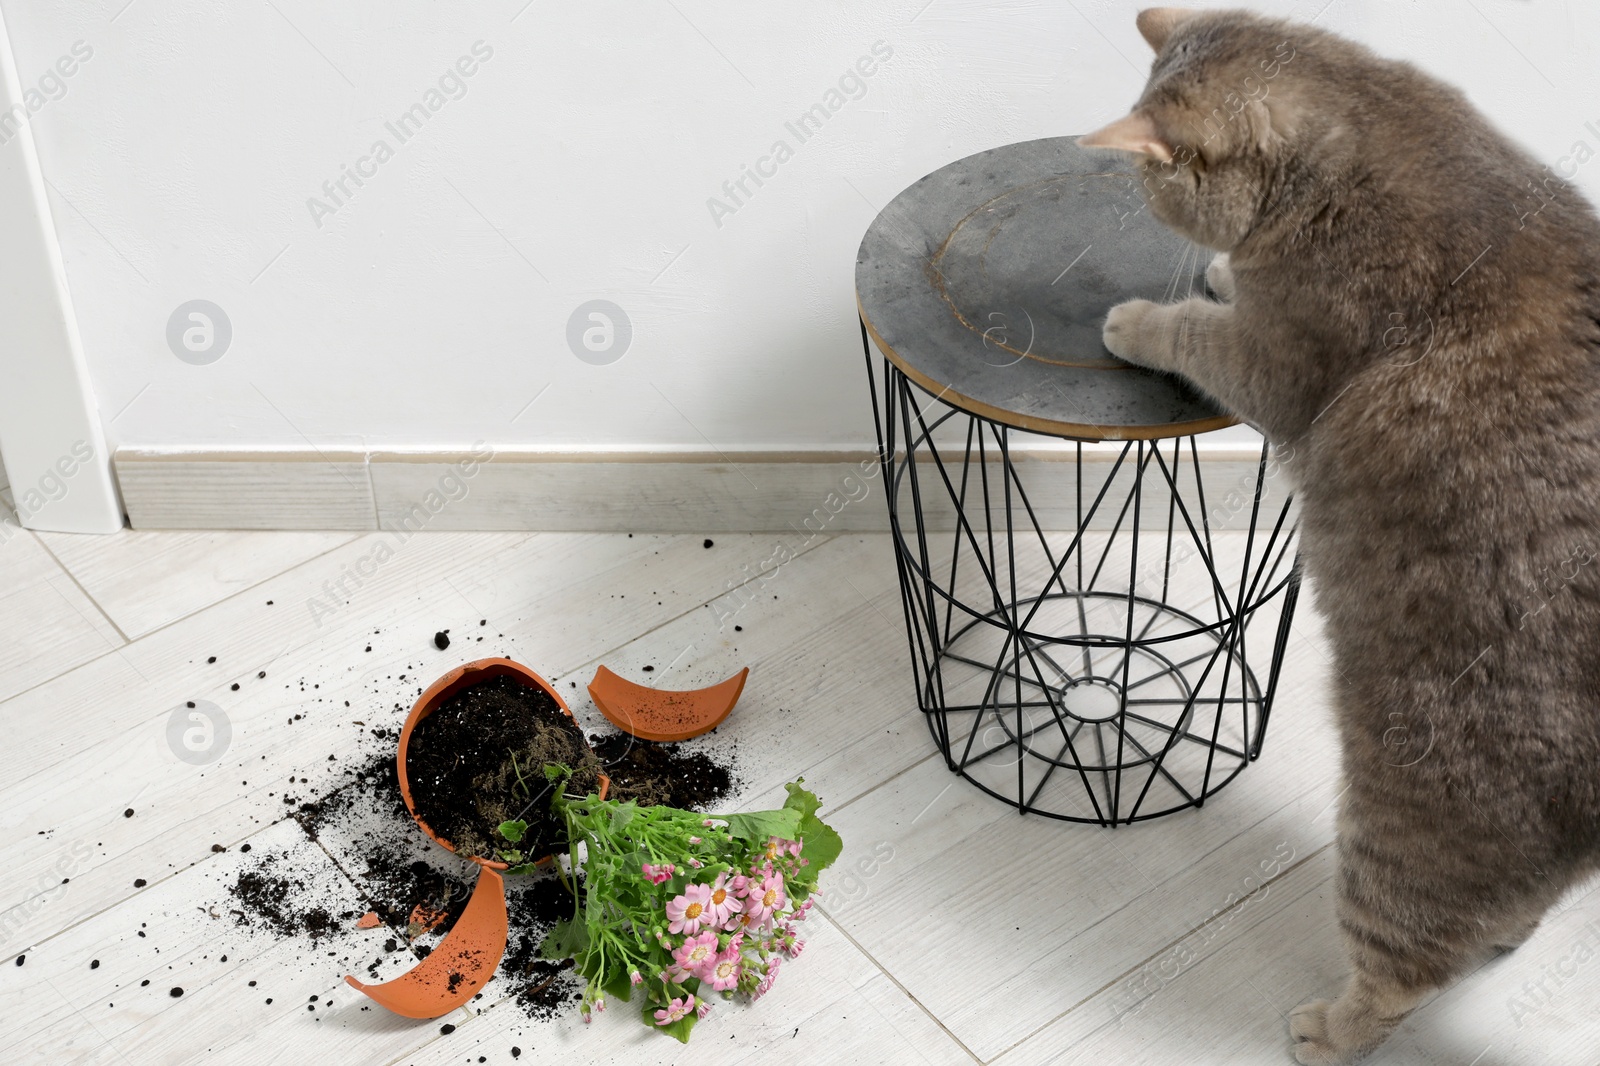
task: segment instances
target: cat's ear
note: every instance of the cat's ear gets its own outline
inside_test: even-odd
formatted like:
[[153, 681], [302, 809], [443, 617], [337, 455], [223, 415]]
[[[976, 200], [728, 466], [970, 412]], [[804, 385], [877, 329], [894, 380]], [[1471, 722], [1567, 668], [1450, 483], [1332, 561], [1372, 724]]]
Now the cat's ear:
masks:
[[1173, 161], [1173, 149], [1157, 129], [1153, 120], [1144, 112], [1136, 111], [1100, 129], [1080, 137], [1077, 143], [1081, 146], [1091, 148], [1106, 148], [1132, 152], [1149, 157], [1164, 163]]
[[1136, 17], [1136, 27], [1154, 51], [1160, 52], [1175, 27], [1200, 12], [1191, 9], [1176, 7], [1162, 7], [1141, 10]]

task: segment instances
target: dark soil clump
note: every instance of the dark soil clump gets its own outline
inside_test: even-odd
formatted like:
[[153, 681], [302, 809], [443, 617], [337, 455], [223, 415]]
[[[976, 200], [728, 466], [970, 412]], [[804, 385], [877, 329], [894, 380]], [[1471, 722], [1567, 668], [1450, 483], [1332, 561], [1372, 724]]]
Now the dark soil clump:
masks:
[[315, 802], [302, 805], [298, 820], [314, 840], [329, 826], [354, 826], [373, 813], [384, 818], [377, 826], [364, 826], [360, 833], [362, 871], [358, 879], [364, 892], [364, 905], [376, 913], [384, 924], [413, 938], [420, 931], [411, 927], [411, 917], [418, 908], [432, 916], [443, 915], [438, 927], [448, 929], [464, 910], [472, 889], [471, 882], [418, 858], [420, 834], [403, 804], [393, 754], [378, 753], [354, 771], [355, 782]]
[[261, 866], [241, 871], [229, 891], [238, 905], [231, 910], [237, 924], [248, 927], [260, 927], [280, 937], [307, 935], [313, 940], [333, 934], [337, 930], [338, 920], [327, 908], [319, 905], [304, 907], [295, 902], [307, 887], [302, 882], [277, 875], [271, 871], [272, 860], [267, 860]]
[[649, 742], [621, 733], [590, 736], [590, 742], [611, 781], [608, 797], [620, 800], [633, 800], [642, 806], [660, 804], [689, 810], [708, 810], [732, 793], [737, 783], [727, 766], [717, 763], [703, 752], [683, 752], [680, 745]]
[[564, 829], [549, 810], [549, 785], [542, 772], [546, 763], [562, 763], [576, 771], [567, 791], [581, 795], [597, 790], [599, 763], [584, 743], [582, 731], [547, 693], [503, 674], [460, 690], [414, 727], [408, 749], [407, 772], [417, 812], [429, 826], [465, 856], [491, 856], [498, 847], [510, 847], [493, 834], [496, 826], [507, 820], [524, 819], [529, 827], [519, 849], [532, 859], [563, 849]]
[[508, 981], [519, 1004], [531, 1019], [553, 1018], [575, 998], [581, 999], [581, 984], [572, 974], [572, 960], [551, 961], [542, 957], [540, 949], [546, 935], [558, 920], [573, 915], [573, 899], [566, 887], [553, 874], [508, 882], [508, 907], [511, 938], [498, 973]]

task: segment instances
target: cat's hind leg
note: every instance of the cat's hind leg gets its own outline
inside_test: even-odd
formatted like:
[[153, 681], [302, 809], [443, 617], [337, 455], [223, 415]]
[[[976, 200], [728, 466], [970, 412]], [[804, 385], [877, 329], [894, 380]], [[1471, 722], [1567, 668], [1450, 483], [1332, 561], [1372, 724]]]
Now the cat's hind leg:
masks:
[[1428, 859], [1444, 842], [1418, 834], [1420, 822], [1391, 798], [1376, 802], [1378, 795], [1359, 795], [1354, 787], [1340, 812], [1338, 833], [1337, 918], [1351, 973], [1338, 999], [1307, 1002], [1290, 1013], [1294, 1055], [1301, 1064], [1355, 1063], [1383, 1043], [1408, 1014], [1434, 989], [1442, 986], [1467, 967], [1475, 949], [1472, 920], [1459, 906], [1443, 863]]
[[1343, 993], [1334, 1001], [1318, 1000], [1305, 1003], [1291, 1011], [1289, 1018], [1296, 1060], [1304, 1066], [1353, 1063], [1380, 1045], [1428, 993], [1428, 987], [1409, 986], [1357, 970], [1350, 978]]
[[1500, 933], [1490, 939], [1490, 948], [1494, 954], [1506, 954], [1516, 950], [1536, 931], [1543, 918], [1543, 910], [1531, 915], [1523, 915], [1506, 925]]
[[1498, 945], [1515, 945], [1531, 933], [1560, 888], [1534, 866], [1491, 822], [1474, 824], [1475, 805], [1437, 811], [1431, 820], [1424, 813], [1424, 803], [1448, 807], [1441, 790], [1418, 790], [1409, 804], [1403, 791], [1369, 789], [1365, 796], [1353, 789], [1338, 821], [1337, 917], [1352, 974], [1337, 1000], [1307, 1002], [1290, 1013], [1294, 1057], [1303, 1064], [1355, 1063], [1379, 1046], [1432, 991], [1448, 985]]

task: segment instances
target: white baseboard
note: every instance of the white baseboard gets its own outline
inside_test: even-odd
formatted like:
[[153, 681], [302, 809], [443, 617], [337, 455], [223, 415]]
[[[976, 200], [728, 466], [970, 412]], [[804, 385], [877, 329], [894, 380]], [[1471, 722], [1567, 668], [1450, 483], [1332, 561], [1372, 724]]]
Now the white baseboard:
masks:
[[[130, 522], [136, 529], [375, 529], [681, 532], [753, 531], [872, 532], [888, 530], [888, 519], [878, 462], [871, 451], [702, 453], [518, 452], [479, 447], [477, 452], [158, 451], [120, 448], [113, 458]], [[1185, 446], [1179, 494], [1197, 525], [1204, 509], [1213, 528], [1243, 528], [1251, 516], [1260, 449], [1232, 444], [1200, 448], [1206, 506], [1193, 491], [1194, 464]], [[1077, 525], [1076, 455], [1070, 448], [1012, 452], [1022, 484], [1043, 527], [1063, 530]], [[954, 528], [954, 512], [936, 464], [918, 462], [925, 511], [933, 528]], [[1084, 446], [1085, 509], [1121, 453], [1122, 445]], [[1092, 525], [1110, 529], [1131, 483], [1131, 452]], [[1147, 529], [1156, 512], [1164, 524], [1169, 503], [1164, 483], [1152, 466], [1140, 499]], [[1287, 495], [1286, 477], [1269, 476], [1261, 507], [1264, 522], [1273, 522]], [[998, 464], [989, 463], [991, 495], [998, 517], [1004, 502]], [[965, 512], [980, 508], [976, 463]], [[909, 484], [902, 487], [902, 514], [909, 514]], [[1166, 442], [1162, 456], [1170, 463], [1173, 444]], [[1021, 515], [1022, 500], [1013, 494], [1013, 505]]]

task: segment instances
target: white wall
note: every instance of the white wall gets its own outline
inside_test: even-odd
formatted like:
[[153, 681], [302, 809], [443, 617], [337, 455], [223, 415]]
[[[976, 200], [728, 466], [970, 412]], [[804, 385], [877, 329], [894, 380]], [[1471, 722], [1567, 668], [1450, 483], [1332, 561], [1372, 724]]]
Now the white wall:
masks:
[[[836, 0], [544, 0], [462, 4], [415, 0], [132, 0], [2, 0], [23, 81], [37, 84], [80, 40], [92, 53], [32, 117], [95, 389], [112, 443], [148, 447], [456, 447], [481, 438], [506, 447], [745, 449], [865, 445], [872, 432], [851, 296], [855, 246], [877, 209], [915, 178], [961, 155], [1014, 140], [1084, 131], [1124, 112], [1143, 84], [1149, 53], [1133, 28], [1133, 2], [918, 0], [844, 4]], [[1466, 0], [1384, 5], [1374, 0], [1332, 0], [1320, 21], [1464, 85], [1476, 102], [1553, 165], [1600, 115], [1592, 93], [1597, 14], [1572, 3]], [[816, 101], [879, 40], [894, 54], [841, 111], [719, 228], [706, 201], [787, 132], [784, 124]], [[632, 318], [631, 350], [607, 367], [580, 362], [565, 342], [569, 314], [595, 297], [615, 301]], [[167, 346], [167, 321], [180, 303], [213, 300], [232, 321], [231, 347], [208, 366], [182, 362]], [[385, 129], [480, 40], [493, 54], [407, 144]], [[306, 203], [382, 138], [396, 153], [319, 227]], [[1310, 18], [1324, 3], [1256, 5]], [[1600, 191], [1600, 164], [1576, 178], [1589, 195]]]

